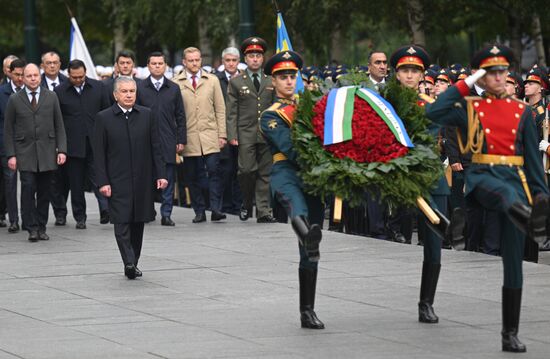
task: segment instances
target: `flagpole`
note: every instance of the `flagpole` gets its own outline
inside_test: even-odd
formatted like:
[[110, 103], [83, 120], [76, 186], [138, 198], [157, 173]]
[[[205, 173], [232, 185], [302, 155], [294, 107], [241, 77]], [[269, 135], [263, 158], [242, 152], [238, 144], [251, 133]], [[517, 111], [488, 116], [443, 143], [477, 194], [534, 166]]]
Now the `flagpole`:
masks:
[[272, 4], [277, 14], [281, 13], [280, 12], [279, 6], [278, 5], [277, 0], [272, 0]]
[[65, 0], [64, 2], [65, 6], [70, 18], [73, 18], [74, 16], [67, 2]]

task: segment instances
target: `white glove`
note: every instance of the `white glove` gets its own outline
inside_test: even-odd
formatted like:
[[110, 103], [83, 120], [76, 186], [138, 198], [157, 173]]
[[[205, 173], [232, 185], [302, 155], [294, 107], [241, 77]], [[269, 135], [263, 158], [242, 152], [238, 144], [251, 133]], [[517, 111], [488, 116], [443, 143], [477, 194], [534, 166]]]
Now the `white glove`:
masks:
[[539, 144], [539, 150], [542, 152], [546, 152], [549, 146], [550, 146], [550, 142], [549, 142], [546, 140], [541, 140]]
[[466, 84], [467, 84], [469, 88], [472, 88], [475, 83], [482, 77], [486, 74], [486, 70], [482, 69], [478, 69], [473, 75], [469, 76], [464, 80]]

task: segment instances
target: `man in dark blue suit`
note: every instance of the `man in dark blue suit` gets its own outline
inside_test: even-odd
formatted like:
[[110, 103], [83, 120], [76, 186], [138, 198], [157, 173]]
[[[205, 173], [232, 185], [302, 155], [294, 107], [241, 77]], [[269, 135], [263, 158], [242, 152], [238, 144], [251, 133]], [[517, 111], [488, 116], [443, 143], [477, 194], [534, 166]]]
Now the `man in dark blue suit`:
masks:
[[40, 67], [44, 71], [42, 75], [41, 86], [42, 86], [54, 92], [55, 87], [58, 86], [67, 81], [67, 77], [60, 72], [61, 62], [60, 57], [55, 51], [51, 51], [43, 54], [41, 60], [42, 61]]
[[155, 119], [158, 123], [159, 135], [168, 186], [162, 191], [161, 224], [165, 226], [172, 226], [176, 224], [171, 220], [176, 176], [176, 153], [181, 153], [187, 141], [185, 113], [182, 96], [178, 85], [167, 79], [164, 75], [167, 66], [165, 56], [160, 52], [153, 52], [148, 57], [148, 68], [151, 74], [146, 80], [138, 82], [137, 104], [150, 108]]
[[[92, 143], [92, 137], [95, 117], [97, 113], [109, 106], [108, 97], [102, 82], [86, 77], [86, 66], [81, 60], [71, 60], [68, 65], [68, 80], [55, 88], [55, 92], [59, 100], [67, 138], [67, 159], [66, 164], [57, 170], [59, 177], [65, 178], [68, 182], [71, 193], [71, 205], [77, 229], [86, 229], [86, 203], [84, 193], [87, 178], [91, 184], [98, 201], [102, 222], [108, 222], [108, 201], [104, 196], [100, 195], [94, 179]], [[64, 196], [64, 206], [68, 197]], [[61, 192], [64, 188], [57, 188]]]
[[[26, 62], [20, 59], [15, 59], [11, 62], [9, 74], [11, 81], [1, 86], [0, 87], [0, 160], [2, 171], [1, 176], [3, 180], [0, 182], [2, 186], [2, 190], [5, 194], [5, 203], [7, 208], [10, 224], [8, 228], [8, 233], [15, 233], [20, 231], [17, 198], [17, 172], [9, 168], [7, 162], [4, 145], [4, 115], [9, 97], [14, 93], [24, 88], [23, 77], [23, 72]], [[4, 214], [5, 210], [1, 209], [0, 214]]]

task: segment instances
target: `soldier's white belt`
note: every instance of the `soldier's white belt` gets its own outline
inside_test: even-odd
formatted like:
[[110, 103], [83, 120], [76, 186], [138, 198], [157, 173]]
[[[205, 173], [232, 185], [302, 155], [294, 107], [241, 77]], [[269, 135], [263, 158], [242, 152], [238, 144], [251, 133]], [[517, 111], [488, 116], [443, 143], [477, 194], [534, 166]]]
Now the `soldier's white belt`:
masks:
[[519, 166], [523, 166], [524, 162], [524, 158], [521, 156], [508, 156], [504, 155], [482, 154], [472, 154], [472, 163], [494, 165], [498, 165]]

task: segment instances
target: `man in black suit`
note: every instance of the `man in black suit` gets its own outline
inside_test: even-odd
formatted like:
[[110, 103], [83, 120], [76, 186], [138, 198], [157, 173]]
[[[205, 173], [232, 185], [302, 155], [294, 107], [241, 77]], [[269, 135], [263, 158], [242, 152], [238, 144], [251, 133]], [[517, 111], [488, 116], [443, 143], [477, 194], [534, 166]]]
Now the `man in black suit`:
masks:
[[160, 52], [153, 52], [148, 57], [148, 68], [151, 74], [146, 80], [138, 82], [137, 104], [151, 109], [158, 124], [159, 132], [158, 132], [168, 185], [162, 192], [162, 204], [160, 210], [162, 218], [160, 223], [165, 226], [175, 226], [171, 218], [175, 185], [176, 153], [182, 153], [187, 142], [185, 111], [179, 86], [167, 79], [164, 75], [167, 66], [165, 56]]
[[25, 88], [9, 98], [6, 110], [4, 127], [5, 133], [5, 149], [9, 168], [13, 170], [19, 169], [21, 181], [21, 205], [24, 228], [29, 231], [29, 241], [48, 240], [46, 229], [49, 202], [48, 197], [52, 171], [56, 170], [58, 165], [63, 165], [66, 159], [66, 143], [65, 130], [57, 96], [51, 91], [40, 86], [40, 73], [38, 67], [34, 64], [28, 64], [24, 69], [24, 80]]
[[121, 50], [117, 55], [115, 61], [114, 70], [115, 70], [112, 77], [108, 79], [104, 80], [104, 84], [108, 93], [111, 105], [115, 103], [115, 99], [113, 95], [114, 91], [114, 82], [117, 77], [121, 76], [132, 77], [138, 84], [141, 80], [134, 78], [135, 59], [135, 55], [131, 51], [127, 50]]
[[128, 77], [118, 77], [114, 83], [115, 104], [97, 114], [94, 126], [94, 159], [96, 170], [96, 180], [101, 194], [109, 199], [110, 219], [114, 226], [115, 235], [125, 268], [125, 274], [130, 280], [142, 275], [137, 267], [142, 246], [144, 223], [154, 219], [154, 189], [165, 189], [168, 183], [165, 176], [157, 124], [150, 109], [135, 104], [137, 87], [135, 81]]
[[[86, 77], [86, 66], [81, 60], [71, 60], [68, 65], [68, 80], [55, 88], [55, 92], [58, 97], [63, 118], [67, 141], [67, 163], [58, 169], [58, 174], [68, 180], [71, 194], [71, 203], [77, 229], [86, 229], [86, 204], [84, 192], [87, 178], [89, 180], [98, 200], [101, 217], [104, 223], [108, 223], [108, 200], [100, 194], [94, 180], [92, 142], [94, 119], [97, 113], [109, 106], [108, 98], [102, 82]], [[63, 192], [63, 187], [57, 189]]]
[[[238, 147], [234, 145], [228, 144], [220, 151], [220, 164], [223, 181], [223, 204], [222, 211], [225, 212], [238, 215], [242, 204], [242, 196], [237, 177], [237, 169]], [[222, 50], [222, 62], [224, 66], [224, 70], [216, 73], [220, 83], [224, 99], [227, 103], [227, 91], [230, 79], [236, 76], [240, 73], [238, 66], [240, 58], [240, 53], [238, 49], [234, 47], [230, 47]]]
[[0, 87], [0, 166], [1, 170], [0, 179], [0, 227], [6, 227], [4, 216], [7, 208], [10, 224], [8, 228], [8, 233], [15, 233], [19, 231], [19, 219], [17, 199], [17, 172], [9, 168], [7, 158], [5, 154], [4, 143], [4, 116], [7, 104], [9, 99], [12, 94], [24, 88], [23, 77], [23, 71], [26, 64], [25, 61], [16, 58], [9, 62], [9, 68], [7, 73], [11, 80]]
[[53, 92], [54, 88], [67, 81], [67, 77], [60, 72], [61, 64], [60, 56], [54, 51], [50, 51], [43, 54], [41, 58], [41, 64], [40, 66], [43, 71], [41, 82], [41, 86], [45, 87]]
[[[66, 199], [68, 195], [69, 187], [68, 179], [67, 179], [62, 170], [58, 171], [56, 170], [52, 175], [52, 183], [50, 191], [50, 202], [52, 206], [56, 220], [54, 225], [65, 225], [67, 212]], [[51, 91], [61, 84], [67, 81], [67, 77], [60, 73], [61, 63], [60, 57], [55, 51], [50, 51], [43, 54], [41, 58], [41, 64], [40, 66], [43, 71], [41, 78], [41, 86]]]

